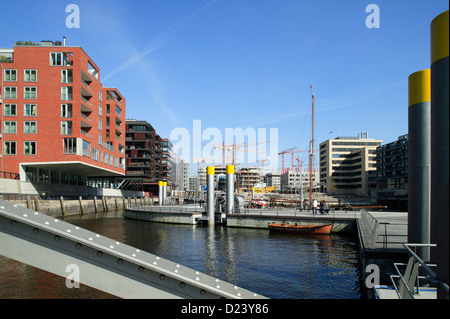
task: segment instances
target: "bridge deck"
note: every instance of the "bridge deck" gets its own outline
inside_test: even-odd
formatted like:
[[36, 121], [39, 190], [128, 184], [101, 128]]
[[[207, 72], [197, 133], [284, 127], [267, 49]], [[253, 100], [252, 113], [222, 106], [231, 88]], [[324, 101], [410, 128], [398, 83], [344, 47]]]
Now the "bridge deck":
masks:
[[68, 273], [67, 269], [78, 269], [80, 283], [84, 284], [123, 298], [217, 298], [248, 299], [264, 297], [228, 283], [146, 252], [54, 218], [5, 201], [0, 201], [0, 254], [10, 258], [53, 273], [66, 278], [72, 277], [75, 273]]

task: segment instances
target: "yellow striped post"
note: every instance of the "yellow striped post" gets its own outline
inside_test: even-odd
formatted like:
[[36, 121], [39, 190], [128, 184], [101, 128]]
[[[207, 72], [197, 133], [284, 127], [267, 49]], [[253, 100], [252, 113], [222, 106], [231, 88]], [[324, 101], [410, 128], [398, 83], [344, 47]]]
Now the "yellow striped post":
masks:
[[[431, 150], [430, 146], [431, 138], [431, 114], [430, 110], [431, 90], [430, 69], [426, 69], [411, 74], [408, 79], [408, 137], [409, 141], [408, 150], [408, 224], [408, 242], [413, 243], [430, 244], [430, 186]], [[429, 260], [430, 256], [430, 251], [429, 247], [418, 247], [417, 254], [424, 260]]]
[[[444, 282], [449, 283], [449, 231], [448, 227], [449, 223], [449, 11], [447, 10], [436, 17], [431, 24], [431, 161], [432, 165], [431, 170], [431, 243], [438, 245], [432, 252], [432, 262], [437, 264], [436, 271], [438, 275]], [[441, 298], [446, 294], [440, 289], [438, 289], [438, 298]]]

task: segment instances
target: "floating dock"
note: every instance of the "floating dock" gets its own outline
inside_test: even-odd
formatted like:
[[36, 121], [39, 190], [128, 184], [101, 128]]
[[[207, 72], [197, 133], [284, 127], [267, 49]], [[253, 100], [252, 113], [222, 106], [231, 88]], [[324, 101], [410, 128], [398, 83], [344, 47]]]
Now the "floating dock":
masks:
[[[326, 215], [317, 214], [313, 215], [307, 211], [302, 212], [297, 210], [289, 209], [246, 209], [243, 213], [235, 214], [215, 213], [215, 224], [225, 225], [228, 227], [235, 227], [268, 229], [268, 224], [272, 222], [279, 222], [286, 221], [302, 225], [325, 224], [333, 223], [332, 233], [340, 232], [355, 233], [356, 228], [355, 220], [360, 217], [360, 213], [355, 211], [351, 212], [337, 212]], [[192, 224], [196, 224], [208, 218], [204, 212], [204, 208], [186, 205], [180, 205], [178, 206], [164, 206], [160, 207], [154, 206], [148, 206], [128, 208], [125, 209], [125, 217], [132, 219], [147, 221], [167, 223]]]

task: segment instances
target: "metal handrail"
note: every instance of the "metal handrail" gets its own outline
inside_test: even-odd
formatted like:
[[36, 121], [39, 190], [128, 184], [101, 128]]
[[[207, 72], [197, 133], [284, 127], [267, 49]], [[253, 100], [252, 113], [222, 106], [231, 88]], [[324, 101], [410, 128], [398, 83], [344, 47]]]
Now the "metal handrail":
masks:
[[152, 206], [138, 206], [130, 204], [127, 204], [126, 208], [141, 211], [151, 212], [158, 213], [202, 213], [206, 212], [206, 207], [180, 207], [177, 205]]
[[408, 244], [406, 243], [402, 245], [406, 248], [406, 249], [425, 269], [429, 274], [426, 278], [430, 282], [441, 286], [448, 295], [449, 293], [449, 287], [446, 283], [439, 279], [438, 278], [437, 274], [429, 267], [431, 266], [437, 266], [435, 265], [426, 264], [420, 257], [418, 257], [416, 253], [411, 250], [410, 246], [413, 247], [435, 247], [438, 245], [434, 244]]
[[405, 243], [401, 245], [403, 245], [409, 254], [415, 258], [433, 277], [437, 277], [436, 273], [418, 256], [417, 255], [410, 247], [435, 247], [438, 245], [434, 244], [413, 244]]
[[361, 210], [361, 217], [364, 222], [368, 228], [371, 239], [371, 244], [374, 245], [376, 241], [376, 236], [379, 225], [379, 224], [378, 220], [371, 215], [371, 214], [364, 210]]
[[17, 173], [8, 172], [0, 171], [0, 178], [11, 179], [15, 180], [19, 180], [20, 179], [20, 175]]
[[[420, 285], [419, 283], [419, 279], [425, 279], [429, 282], [441, 286], [448, 295], [449, 291], [449, 288], [447, 284], [441, 280], [438, 279], [437, 274], [429, 267], [433, 267], [437, 265], [432, 264], [428, 264], [423, 261], [410, 247], [436, 247], [436, 244], [419, 244], [405, 243], [401, 245], [403, 245], [408, 253], [412, 256], [410, 258], [411, 265], [402, 263], [394, 263], [394, 267], [399, 275], [392, 275], [390, 276], [396, 292], [399, 298], [401, 299], [404, 297], [400, 295], [399, 289], [395, 283], [394, 278], [399, 278], [411, 299], [415, 299], [415, 287], [417, 287], [417, 292], [419, 292]], [[412, 291], [397, 266], [403, 266], [407, 265], [411, 267], [417, 263], [421, 266], [427, 271], [429, 275], [425, 276], [419, 276], [417, 270], [417, 273], [405, 274], [411, 276], [409, 275], [416, 276], [414, 279], [415, 284]], [[407, 281], [411, 281], [411, 278], [409, 277]]]

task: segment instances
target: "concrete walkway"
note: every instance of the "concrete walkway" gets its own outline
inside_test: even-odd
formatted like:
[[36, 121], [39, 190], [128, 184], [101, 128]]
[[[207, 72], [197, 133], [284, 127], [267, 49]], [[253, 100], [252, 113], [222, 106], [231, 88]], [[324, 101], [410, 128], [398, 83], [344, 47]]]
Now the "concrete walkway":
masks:
[[361, 234], [364, 246], [367, 251], [380, 251], [395, 252], [399, 250], [404, 251], [403, 243], [407, 243], [408, 241], [407, 235], [408, 213], [404, 212], [367, 212], [378, 222], [378, 226], [373, 233], [365, 227], [364, 223], [361, 223]]

